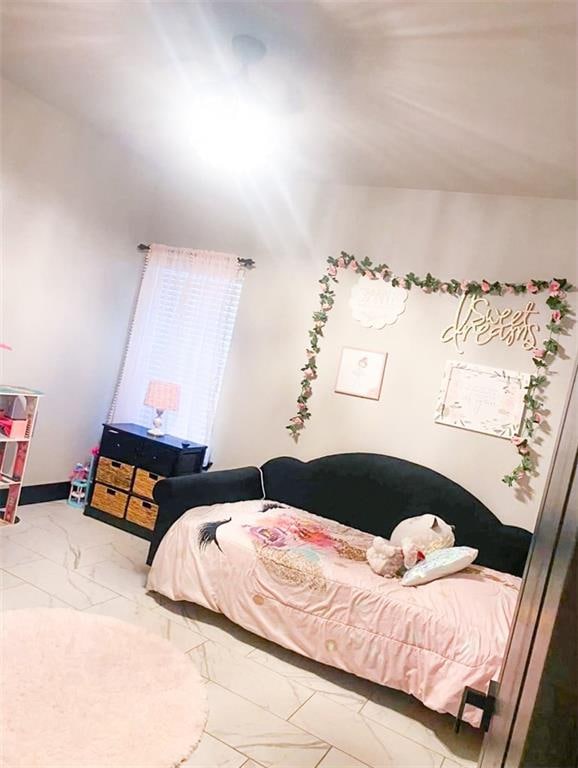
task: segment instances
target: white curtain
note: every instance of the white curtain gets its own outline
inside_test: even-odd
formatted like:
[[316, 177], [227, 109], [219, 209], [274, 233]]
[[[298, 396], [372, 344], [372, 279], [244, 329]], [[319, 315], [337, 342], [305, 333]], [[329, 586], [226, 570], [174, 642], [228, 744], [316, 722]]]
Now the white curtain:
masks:
[[165, 413], [165, 431], [169, 434], [199, 443], [210, 445], [215, 414], [238, 308], [245, 270], [239, 266], [236, 255], [152, 245], [145, 263], [142, 281], [121, 373], [109, 420], [119, 423], [130, 422], [149, 426], [154, 414], [151, 408], [143, 405], [149, 380], [158, 380], [176, 383], [181, 386], [179, 412]]

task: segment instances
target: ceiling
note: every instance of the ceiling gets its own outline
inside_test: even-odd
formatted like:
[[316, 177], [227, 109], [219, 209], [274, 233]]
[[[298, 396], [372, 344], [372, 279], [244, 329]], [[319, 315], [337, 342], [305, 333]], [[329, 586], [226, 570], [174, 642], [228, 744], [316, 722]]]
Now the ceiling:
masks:
[[283, 127], [288, 150], [283, 160], [288, 169], [313, 178], [337, 183], [569, 198], [576, 197], [576, 9], [570, 1], [531, 2], [503, 0], [499, 2], [345, 2], [329, 0], [249, 2], [95, 1], [5, 0], [2, 5], [2, 75], [50, 103], [89, 122], [163, 166], [168, 168], [195, 162], [190, 127], [203, 103], [198, 96], [219, 89], [239, 68], [231, 54], [231, 36], [250, 32], [267, 43], [268, 55], [250, 74], [270, 100]]

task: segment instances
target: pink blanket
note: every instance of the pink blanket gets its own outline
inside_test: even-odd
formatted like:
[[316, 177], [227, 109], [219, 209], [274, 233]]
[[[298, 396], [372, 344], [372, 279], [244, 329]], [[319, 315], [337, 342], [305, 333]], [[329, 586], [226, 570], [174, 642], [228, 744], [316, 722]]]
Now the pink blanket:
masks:
[[[418, 587], [402, 587], [397, 579], [387, 579], [372, 573], [364, 557], [373, 536], [299, 510], [267, 501], [249, 501], [191, 509], [173, 525], [159, 547], [148, 578], [148, 588], [175, 600], [187, 600], [220, 612], [247, 629], [303, 655], [415, 696], [431, 709], [456, 715], [464, 685], [486, 690], [489, 680], [498, 678], [521, 579], [474, 565], [459, 573]], [[464, 718], [476, 726], [479, 722], [479, 712], [468, 707]]]

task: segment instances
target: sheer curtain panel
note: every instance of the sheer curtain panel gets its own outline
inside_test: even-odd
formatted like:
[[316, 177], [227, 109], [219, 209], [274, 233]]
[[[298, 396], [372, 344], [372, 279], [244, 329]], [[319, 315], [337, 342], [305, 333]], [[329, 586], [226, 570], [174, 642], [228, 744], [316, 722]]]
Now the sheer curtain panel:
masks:
[[119, 381], [111, 409], [110, 420], [118, 423], [131, 422], [149, 426], [154, 415], [152, 408], [143, 405], [149, 381], [156, 380], [177, 383], [180, 387], [180, 402], [178, 411], [164, 413], [165, 432], [210, 446], [215, 413], [237, 314], [245, 270], [239, 266], [237, 257], [229, 254], [152, 245], [146, 259], [142, 280]]

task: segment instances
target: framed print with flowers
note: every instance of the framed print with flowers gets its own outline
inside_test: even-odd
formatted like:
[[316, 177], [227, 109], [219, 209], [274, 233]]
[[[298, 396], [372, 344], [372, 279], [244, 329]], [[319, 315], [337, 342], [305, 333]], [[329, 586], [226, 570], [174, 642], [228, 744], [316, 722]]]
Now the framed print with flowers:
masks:
[[379, 400], [385, 368], [386, 354], [379, 352], [371, 352], [348, 347], [344, 347], [342, 350], [335, 388], [335, 392], [373, 400]]
[[434, 418], [434, 422], [510, 439], [519, 433], [525, 409], [525, 398], [531, 375], [498, 368], [455, 361], [447, 361]]

